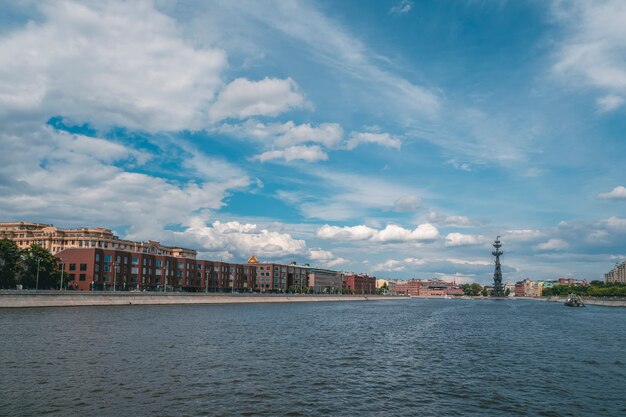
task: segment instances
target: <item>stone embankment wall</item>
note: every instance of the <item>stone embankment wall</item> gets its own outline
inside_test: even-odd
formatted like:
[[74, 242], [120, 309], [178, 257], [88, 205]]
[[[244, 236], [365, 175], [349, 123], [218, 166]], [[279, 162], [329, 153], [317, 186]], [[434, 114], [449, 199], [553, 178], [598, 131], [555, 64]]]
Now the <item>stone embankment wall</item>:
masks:
[[269, 303], [302, 302], [358, 301], [407, 299], [409, 297], [368, 295], [295, 295], [278, 294], [274, 295], [248, 294], [214, 294], [192, 293], [164, 293], [146, 292], [142, 293], [124, 292], [85, 293], [75, 292], [50, 292], [9, 291], [0, 293], [0, 308], [88, 306], [121, 305], [164, 305], [187, 304], [219, 304], [242, 303]]
[[[582, 300], [585, 305], [594, 305], [612, 307], [626, 307], [626, 299], [608, 298], [603, 298], [583, 297]], [[565, 303], [568, 297], [549, 297], [546, 301]]]

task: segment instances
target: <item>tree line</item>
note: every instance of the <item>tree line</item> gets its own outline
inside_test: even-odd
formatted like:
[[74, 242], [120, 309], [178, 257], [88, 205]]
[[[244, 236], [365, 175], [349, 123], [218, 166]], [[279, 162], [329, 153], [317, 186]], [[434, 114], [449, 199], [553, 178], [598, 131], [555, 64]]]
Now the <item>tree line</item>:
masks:
[[572, 293], [582, 296], [595, 297], [626, 297], [626, 284], [618, 283], [604, 283], [606, 282], [596, 280], [591, 282], [589, 286], [579, 285], [556, 285], [542, 290], [542, 296], [567, 296]]
[[54, 256], [51, 252], [39, 245], [34, 244], [25, 249], [20, 249], [13, 241], [6, 239], [0, 239], [0, 289], [15, 289], [19, 284], [24, 289], [50, 289], [59, 288], [61, 284], [61, 265], [59, 259]]

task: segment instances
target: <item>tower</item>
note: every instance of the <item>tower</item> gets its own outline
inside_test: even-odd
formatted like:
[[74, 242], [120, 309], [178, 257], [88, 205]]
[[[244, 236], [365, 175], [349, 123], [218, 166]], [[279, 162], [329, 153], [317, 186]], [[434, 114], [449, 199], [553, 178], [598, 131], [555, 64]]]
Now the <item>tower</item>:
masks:
[[495, 249], [492, 254], [495, 258], [494, 283], [492, 294], [492, 297], [504, 297], [504, 289], [502, 283], [502, 276], [500, 260], [499, 257], [504, 253], [500, 250], [501, 244], [499, 239], [500, 237], [498, 235], [493, 245]]

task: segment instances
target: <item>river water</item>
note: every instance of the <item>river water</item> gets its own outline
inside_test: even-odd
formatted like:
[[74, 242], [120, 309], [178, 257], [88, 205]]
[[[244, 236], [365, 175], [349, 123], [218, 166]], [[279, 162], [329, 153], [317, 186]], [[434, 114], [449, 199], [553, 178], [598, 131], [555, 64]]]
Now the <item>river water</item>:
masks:
[[560, 304], [525, 300], [409, 300], [387, 301], [186, 306], [148, 306], [0, 309], [0, 416], [57, 416], [361, 416], [617, 416], [626, 415], [626, 309], [589, 306], [583, 309], [567, 308]]

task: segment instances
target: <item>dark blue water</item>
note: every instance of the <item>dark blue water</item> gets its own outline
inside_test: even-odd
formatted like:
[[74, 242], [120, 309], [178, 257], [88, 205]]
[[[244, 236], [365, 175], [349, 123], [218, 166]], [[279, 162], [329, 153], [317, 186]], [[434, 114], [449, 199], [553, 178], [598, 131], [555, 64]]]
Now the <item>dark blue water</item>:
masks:
[[583, 309], [565, 308], [562, 304], [527, 301], [413, 300], [324, 303], [203, 306], [146, 306], [21, 309], [0, 309], [0, 416], [50, 415], [55, 416], [256, 416], [356, 416], [510, 416], [617, 416], [626, 415], [626, 310], [589, 306]]

